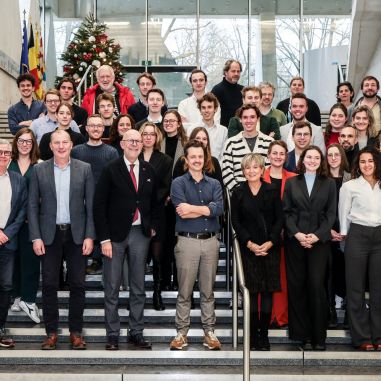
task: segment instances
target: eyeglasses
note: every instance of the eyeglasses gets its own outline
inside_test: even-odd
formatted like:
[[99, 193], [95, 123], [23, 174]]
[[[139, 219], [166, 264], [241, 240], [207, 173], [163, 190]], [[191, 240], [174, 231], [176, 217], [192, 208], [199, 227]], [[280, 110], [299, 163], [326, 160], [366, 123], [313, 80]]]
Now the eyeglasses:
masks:
[[17, 144], [20, 145], [24, 145], [24, 144], [28, 146], [32, 145], [33, 143], [32, 139], [24, 139], [20, 138], [17, 140]]
[[309, 131], [308, 133], [295, 133], [295, 136], [298, 137], [306, 137], [310, 136], [310, 135]]
[[6, 157], [10, 157], [11, 155], [11, 151], [7, 150], [0, 150], [0, 156], [4, 155]]
[[156, 133], [154, 132], [149, 133], [147, 132], [143, 132], [142, 135], [144, 137], [148, 137], [148, 136], [152, 137], [156, 137]]
[[60, 103], [60, 100], [58, 99], [54, 99], [52, 100], [51, 98], [50, 100], [46, 100], [45, 102], [51, 104], [53, 103], [56, 104]]
[[101, 129], [105, 127], [101, 124], [97, 124], [99, 125], [87, 125], [87, 127], [94, 129]]
[[125, 141], [129, 144], [134, 145], [142, 144], [142, 140], [132, 139], [124, 139], [121, 141]]
[[163, 123], [166, 124], [173, 124], [177, 122], [178, 122], [178, 121], [174, 119], [169, 119], [171, 120], [163, 120]]

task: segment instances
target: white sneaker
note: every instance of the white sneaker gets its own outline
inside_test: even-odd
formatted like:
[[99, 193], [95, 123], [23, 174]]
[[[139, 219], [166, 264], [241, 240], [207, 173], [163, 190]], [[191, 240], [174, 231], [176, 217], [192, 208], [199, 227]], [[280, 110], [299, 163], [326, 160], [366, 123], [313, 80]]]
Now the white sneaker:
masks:
[[34, 321], [36, 324], [40, 323], [39, 310], [36, 304], [34, 303], [30, 304], [23, 301], [20, 301], [19, 307], [28, 315], [30, 319]]
[[11, 311], [14, 312], [19, 312], [21, 311], [20, 304], [21, 299], [22, 298], [18, 297], [16, 298], [15, 298], [14, 302], [11, 307]]

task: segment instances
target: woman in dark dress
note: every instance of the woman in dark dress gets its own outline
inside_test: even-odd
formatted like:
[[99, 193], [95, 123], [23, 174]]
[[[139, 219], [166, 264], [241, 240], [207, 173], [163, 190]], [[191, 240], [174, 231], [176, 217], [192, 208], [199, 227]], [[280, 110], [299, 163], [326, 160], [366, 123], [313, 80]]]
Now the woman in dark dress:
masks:
[[[172, 290], [176, 291], [178, 288], [176, 265], [174, 255], [174, 249], [176, 242], [175, 232], [176, 214], [171, 200], [168, 198], [165, 206], [166, 224], [166, 235], [163, 253], [163, 286], [165, 290]], [[184, 147], [188, 140], [183, 126], [180, 114], [175, 110], [168, 110], [163, 117], [164, 138], [161, 144], [161, 151], [169, 156], [173, 159], [173, 167], [171, 172], [173, 172], [174, 166], [177, 161], [184, 153]]]
[[161, 296], [162, 278], [162, 251], [166, 228], [165, 220], [164, 205], [169, 196], [172, 177], [171, 175], [173, 164], [172, 158], [165, 154], [159, 151], [161, 146], [162, 138], [162, 134], [159, 128], [153, 123], [147, 122], [142, 125], [139, 131], [141, 133], [143, 142], [143, 150], [141, 157], [152, 165], [155, 170], [158, 183], [158, 187], [157, 194], [160, 207], [160, 224], [157, 229], [156, 234], [151, 240], [150, 251], [153, 261], [153, 278], [154, 284], [153, 305], [156, 310], [161, 311], [165, 309]]
[[[207, 156], [205, 162], [205, 174], [219, 181], [223, 189], [224, 188], [223, 184], [221, 167], [217, 159], [211, 155], [211, 149], [210, 144], [209, 135], [207, 131], [204, 127], [198, 127], [193, 129], [191, 134], [188, 140], [198, 140], [203, 144], [206, 149]], [[184, 155], [177, 160], [173, 172], [173, 178], [179, 177], [186, 173], [184, 165], [185, 161]]]
[[[340, 225], [337, 211], [334, 225], [331, 230], [331, 251], [328, 264], [327, 285], [329, 308], [329, 319], [328, 328], [333, 328], [337, 327], [336, 299], [336, 295], [344, 299], [346, 294], [345, 279], [345, 267], [343, 247], [342, 243], [343, 239], [340, 233]], [[339, 200], [339, 194], [342, 184], [352, 178], [348, 172], [349, 167], [344, 150], [339, 143], [335, 143], [328, 146], [325, 160], [328, 170], [328, 177], [331, 177], [335, 181], [336, 187], [337, 205]], [[344, 325], [346, 325], [346, 319], [344, 319]]]
[[250, 293], [250, 337], [250, 348], [257, 350], [271, 350], [268, 338], [268, 330], [271, 317], [273, 292], [280, 290], [280, 238], [282, 227], [282, 207], [280, 195], [275, 186], [262, 181], [265, 165], [264, 158], [258, 154], [247, 154], [242, 161], [242, 171], [247, 181], [239, 184], [233, 191], [231, 205], [232, 223], [238, 238], [240, 245], [246, 285]]
[[117, 118], [113, 122], [110, 128], [109, 135], [109, 144], [115, 148], [116, 148], [120, 156], [124, 155], [123, 154], [123, 150], [120, 145], [120, 141], [122, 140], [124, 134], [129, 130], [135, 128], [135, 122], [133, 118], [128, 114], [119, 114]]
[[[14, 275], [14, 288], [13, 293], [15, 297], [11, 310], [15, 312], [23, 310], [35, 323], [40, 323], [39, 310], [36, 304], [36, 297], [39, 283], [40, 269], [40, 259], [35, 254], [32, 247], [32, 243], [29, 239], [28, 223], [25, 221], [18, 234], [18, 251], [15, 264]], [[38, 163], [39, 155], [38, 144], [31, 129], [24, 127], [17, 132], [12, 143], [12, 160], [7, 170], [15, 171], [25, 178], [28, 186], [32, 173], [34, 165]]]

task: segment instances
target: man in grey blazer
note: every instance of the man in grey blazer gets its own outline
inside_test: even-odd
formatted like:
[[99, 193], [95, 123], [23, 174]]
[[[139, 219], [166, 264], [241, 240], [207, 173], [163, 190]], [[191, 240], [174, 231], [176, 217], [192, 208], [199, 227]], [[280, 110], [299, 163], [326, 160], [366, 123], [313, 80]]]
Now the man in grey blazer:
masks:
[[95, 233], [92, 210], [94, 191], [94, 183], [90, 165], [75, 159], [70, 159], [70, 154], [73, 144], [68, 133], [62, 130], [56, 130], [51, 136], [50, 147], [53, 153], [53, 158], [36, 165], [30, 182], [28, 208], [29, 229], [35, 255], [41, 256], [42, 268], [42, 289], [44, 320], [47, 336], [42, 345], [42, 349], [56, 349], [59, 316], [57, 294], [59, 283], [59, 274], [62, 258], [66, 258], [68, 269], [68, 279], [70, 292], [69, 307], [69, 321], [70, 341], [73, 349], [86, 349], [86, 344], [82, 336], [83, 314], [85, 302], [85, 283], [86, 257], [92, 252]]
[[13, 171], [6, 171], [11, 159], [11, 146], [6, 140], [0, 139], [0, 347], [9, 348], [13, 348], [15, 344], [12, 338], [6, 336], [5, 330], [4, 326], [7, 318], [10, 299], [10, 293], [12, 289], [12, 279], [17, 247], [17, 235], [25, 219], [26, 214], [27, 196], [26, 183], [24, 178]]

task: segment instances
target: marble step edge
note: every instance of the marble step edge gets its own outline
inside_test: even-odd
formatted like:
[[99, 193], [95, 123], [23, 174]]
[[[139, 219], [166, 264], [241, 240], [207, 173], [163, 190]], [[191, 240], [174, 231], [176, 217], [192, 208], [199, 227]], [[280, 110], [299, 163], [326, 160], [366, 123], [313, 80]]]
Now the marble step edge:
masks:
[[[41, 327], [8, 327], [7, 332], [13, 336], [26, 336], [30, 337], [37, 336], [45, 336], [45, 329]], [[172, 337], [176, 332], [175, 327], [171, 328], [166, 327], [162, 328], [158, 327], [150, 327], [144, 329], [144, 335], [148, 337]], [[350, 333], [346, 330], [327, 330], [327, 342], [330, 339], [345, 339], [350, 338]], [[83, 327], [83, 335], [87, 337], [98, 337], [105, 336], [105, 331], [104, 327], [100, 328], [89, 328]], [[288, 329], [269, 329], [269, 338], [283, 338], [288, 339]], [[218, 337], [232, 337], [232, 328], [216, 328], [215, 332]], [[188, 337], [196, 337], [198, 338], [203, 336], [203, 329], [191, 328], [188, 333]], [[67, 337], [69, 336], [69, 332], [68, 328], [60, 328], [58, 332], [60, 336]], [[120, 334], [122, 336], [127, 336], [127, 329], [121, 329]], [[239, 328], [238, 333], [239, 338], [243, 336], [243, 330]]]
[[[54, 379], [56, 381], [148, 381], [176, 381], [180, 380], [185, 381], [210, 381], [212, 375], [208, 374], [190, 373], [186, 374], [182, 373], [154, 374], [138, 374], [126, 373], [122, 374], [104, 373], [93, 373], [89, 372], [85, 374], [81, 373], [76, 374], [38, 373], [0, 373], [0, 381], [8, 381], [11, 379], [14, 381], [49, 381]], [[312, 375], [308, 374], [260, 374], [256, 371], [249, 377], [253, 381], [344, 381], [364, 381], [364, 375], [338, 374], [316, 374]], [[218, 374], [218, 381], [242, 381], [242, 375], [238, 373], [225, 374]], [[377, 375], [366, 375], [366, 381], [379, 381], [381, 378]]]

